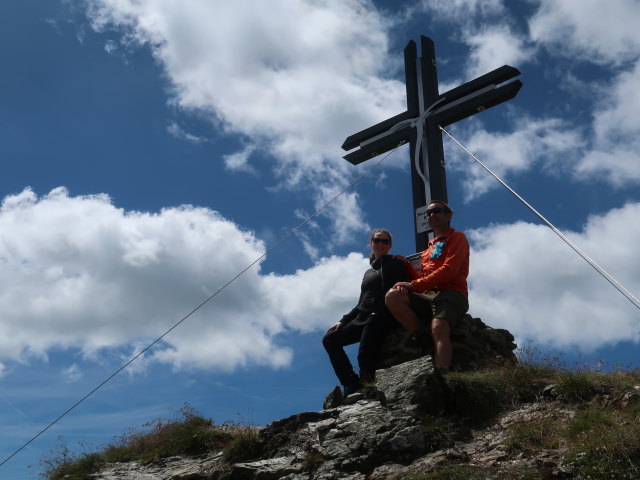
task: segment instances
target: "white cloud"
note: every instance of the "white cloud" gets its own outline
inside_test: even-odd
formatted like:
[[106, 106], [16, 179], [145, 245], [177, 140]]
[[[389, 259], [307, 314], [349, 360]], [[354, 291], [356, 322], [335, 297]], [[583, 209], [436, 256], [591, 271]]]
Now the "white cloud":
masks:
[[[0, 361], [27, 361], [34, 356], [44, 358], [52, 348], [80, 349], [86, 356], [96, 358], [111, 350], [138, 352], [264, 253], [265, 246], [252, 235], [210, 209], [187, 206], [165, 209], [158, 213], [128, 212], [115, 207], [106, 195], [71, 197], [65, 189], [59, 187], [40, 199], [30, 189], [5, 198], [0, 208], [0, 317]], [[279, 344], [278, 335], [288, 331], [306, 331], [329, 324], [355, 304], [366, 262], [362, 255], [354, 255], [344, 258], [321, 259], [315, 267], [283, 277], [261, 275], [259, 265], [252, 268], [169, 335], [153, 350], [146, 354], [141, 369], [151, 361], [170, 362], [175, 368], [188, 367], [229, 370], [245, 365], [260, 364], [276, 367], [287, 365], [291, 359], [291, 347]], [[318, 312], [303, 312], [302, 305], [318, 305]], [[71, 378], [79, 372], [72, 369], [66, 372]]]
[[65, 378], [67, 383], [72, 383], [77, 381], [82, 378], [83, 374], [79, 366], [75, 363], [63, 370], [62, 373], [63, 377]]
[[[155, 213], [127, 212], [112, 205], [107, 195], [72, 197], [63, 189], [57, 189], [40, 199], [30, 190], [5, 198], [0, 209], [0, 312], [0, 361], [28, 361], [34, 356], [45, 357], [51, 349], [78, 349], [94, 360], [114, 351], [125, 360], [163, 333], [265, 251], [263, 244], [212, 210], [184, 206]], [[522, 338], [560, 347], [570, 345], [593, 348], [625, 339], [640, 340], [640, 328], [635, 309], [546, 228], [519, 222], [468, 232], [472, 241], [471, 312], [496, 327], [507, 328]], [[192, 368], [228, 371], [248, 365], [286, 366], [292, 361], [292, 347], [284, 343], [282, 333], [322, 330], [352, 308], [357, 299], [362, 276], [369, 263], [360, 253], [353, 253], [345, 257], [322, 258], [312, 267], [289, 275], [261, 274], [257, 265], [163, 339], [157, 347], [146, 353], [135, 372], [143, 372], [151, 362], [165, 362], [177, 369]], [[569, 236], [632, 291], [640, 289], [640, 278], [637, 274], [640, 204], [630, 204], [589, 220], [583, 231]], [[81, 371], [73, 365], [63, 373], [71, 381], [78, 378]], [[612, 245], [601, 240], [616, 237]]]
[[249, 144], [242, 150], [233, 154], [223, 156], [225, 164], [225, 168], [230, 171], [251, 173], [256, 175], [256, 171], [248, 162], [251, 155], [256, 148], [256, 144]]
[[[450, 132], [472, 153], [498, 176], [509, 183], [509, 177], [524, 173], [537, 166], [545, 167], [550, 158], [556, 158], [561, 155], [568, 161], [584, 143], [579, 132], [570, 128], [562, 120], [552, 118], [539, 120], [523, 117], [514, 121], [515, 129], [511, 133], [490, 132], [478, 127], [479, 122], [473, 123], [469, 131], [460, 135], [455, 132]], [[500, 184], [455, 144], [448, 145], [449, 163], [453, 169], [464, 172], [463, 184], [465, 201], [470, 201], [482, 195], [493, 188], [500, 188]], [[557, 161], [553, 167], [557, 169]]]
[[574, 165], [576, 177], [582, 179], [604, 179], [616, 187], [637, 184], [640, 180], [640, 124], [637, 113], [640, 106], [640, 31], [637, 27], [637, 20], [640, 16], [640, 3], [634, 0], [623, 0], [608, 3], [604, 9], [601, 2], [593, 0], [584, 1], [572, 0], [560, 2], [545, 0], [540, 2], [539, 9], [530, 21], [530, 35], [533, 40], [551, 49], [554, 54], [597, 64], [613, 67], [607, 81], [609, 85], [599, 85], [592, 117], [593, 138], [583, 152], [583, 158]]
[[640, 3], [635, 0], [618, 0], [604, 4], [597, 0], [540, 0], [539, 9], [530, 20], [529, 25], [531, 38], [540, 44], [544, 44], [553, 49], [553, 53], [573, 58], [578, 56], [591, 62], [620, 64], [629, 60], [637, 59], [640, 49], [640, 30], [636, 27], [640, 16]]
[[[230, 133], [243, 136], [275, 159], [274, 170], [284, 186], [310, 188], [319, 197], [325, 196], [323, 191], [343, 187], [353, 168], [341, 158], [344, 152], [339, 148], [346, 136], [405, 110], [405, 88], [402, 82], [382, 77], [388, 75], [387, 40], [385, 23], [369, 0], [331, 0], [319, 3], [300, 0], [213, 2], [206, 0], [186, 0], [179, 2], [116, 0], [90, 0], [88, 14], [95, 30], [117, 29], [126, 45], [147, 45], [164, 69], [171, 84], [172, 101], [184, 109], [204, 112], [214, 123]], [[225, 159], [228, 169], [248, 169], [245, 154]], [[335, 231], [346, 238], [362, 232], [341, 230], [346, 224], [334, 224]], [[359, 228], [366, 223], [361, 219], [345, 222], [351, 227]]]
[[443, 20], [453, 21], [457, 23], [471, 22], [474, 16], [486, 17], [504, 13], [505, 9], [502, 0], [423, 0], [421, 5], [424, 10], [432, 12], [438, 16], [438, 19]]
[[470, 63], [467, 70], [471, 79], [489, 72], [504, 65], [510, 65], [516, 67], [525, 62], [529, 61], [534, 54], [533, 49], [526, 45], [525, 37], [515, 34], [508, 26], [492, 26], [476, 32], [468, 36], [465, 41], [471, 48]]
[[[497, 225], [468, 232], [473, 245], [470, 281], [470, 312], [495, 327], [506, 328], [516, 335], [520, 342], [529, 340], [559, 348], [579, 346], [584, 351], [627, 340], [640, 342], [640, 325], [636, 308], [561, 240], [546, 226], [521, 222], [510, 225]], [[564, 232], [575, 244], [596, 261], [636, 296], [640, 290], [640, 276], [636, 267], [640, 259], [637, 245], [640, 238], [640, 203], [630, 203], [621, 208], [590, 218], [581, 232]]]
[[167, 131], [173, 136], [181, 140], [196, 144], [202, 143], [206, 141], [205, 137], [200, 137], [192, 134], [185, 131], [178, 125], [174, 121], [167, 127]]
[[278, 172], [292, 182], [325, 170], [328, 163], [346, 169], [339, 147], [347, 132], [368, 126], [403, 110], [404, 86], [400, 82], [378, 78], [386, 65], [387, 40], [382, 20], [367, 0], [315, 2], [278, 0], [270, 2], [211, 2], [203, 0], [186, 0], [180, 3], [124, 0], [93, 0], [89, 11], [94, 27], [99, 30], [114, 26], [126, 35], [126, 41], [150, 45], [154, 55], [164, 67], [173, 86], [174, 102], [187, 109], [196, 109], [213, 113], [212, 117], [221, 120], [228, 131], [248, 136], [289, 168], [279, 168]]
[[637, 113], [640, 108], [640, 60], [632, 70], [623, 72], [615, 78], [608, 92], [600, 103], [600, 109], [595, 111], [593, 125], [594, 139], [590, 150], [586, 152], [584, 157], [576, 166], [576, 174], [582, 178], [605, 178], [615, 186], [640, 183], [640, 120]]
[[[364, 213], [361, 209], [358, 201], [358, 194], [354, 192], [344, 192], [335, 199], [323, 213], [327, 216], [331, 217], [335, 228], [336, 232], [332, 241], [337, 241], [342, 243], [346, 242], [353, 237], [353, 232], [366, 231], [370, 229], [369, 225], [363, 221]], [[320, 208], [337, 195], [340, 191], [334, 187], [320, 186], [320, 195], [316, 200], [316, 207]]]

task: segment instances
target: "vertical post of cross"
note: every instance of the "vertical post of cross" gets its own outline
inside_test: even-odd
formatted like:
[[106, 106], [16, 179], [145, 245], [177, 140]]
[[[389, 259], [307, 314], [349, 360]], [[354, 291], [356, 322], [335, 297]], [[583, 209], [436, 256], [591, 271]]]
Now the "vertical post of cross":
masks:
[[[410, 141], [410, 148], [411, 159], [415, 159], [417, 142], [421, 151], [418, 153], [419, 165], [411, 161], [413, 203], [416, 251], [422, 251], [428, 243], [430, 232], [423, 227], [425, 219], [421, 216], [425, 214], [423, 207], [432, 199], [437, 199], [448, 202], [442, 135], [438, 125], [428, 117], [424, 117], [425, 112], [439, 97], [435, 49], [434, 43], [429, 37], [421, 36], [421, 56], [413, 55], [413, 63], [416, 67], [414, 80], [417, 84], [418, 100], [418, 114], [422, 119], [423, 125], [416, 128], [416, 135], [422, 135], [422, 142]], [[405, 68], [407, 77], [411, 72], [409, 68]], [[406, 49], [405, 51], [405, 67], [407, 66]]]

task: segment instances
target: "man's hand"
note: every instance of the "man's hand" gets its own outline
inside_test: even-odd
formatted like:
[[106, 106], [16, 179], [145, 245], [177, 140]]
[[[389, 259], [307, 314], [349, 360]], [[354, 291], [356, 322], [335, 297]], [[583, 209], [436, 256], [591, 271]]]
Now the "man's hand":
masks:
[[327, 333], [329, 333], [337, 330], [341, 328], [342, 328], [343, 324], [341, 322], [337, 322], [337, 323], [330, 327], [327, 331]]
[[408, 293], [411, 289], [411, 283], [409, 282], [397, 282], [392, 288], [400, 291], [402, 295], [408, 295]]

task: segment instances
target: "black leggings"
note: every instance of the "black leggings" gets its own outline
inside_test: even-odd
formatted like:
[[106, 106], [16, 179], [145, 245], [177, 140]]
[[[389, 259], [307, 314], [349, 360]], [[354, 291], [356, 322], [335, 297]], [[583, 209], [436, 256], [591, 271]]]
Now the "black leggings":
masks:
[[351, 385], [357, 382], [358, 378], [343, 348], [345, 346], [360, 342], [357, 359], [360, 371], [360, 378], [365, 381], [374, 381], [378, 353], [381, 348], [387, 334], [392, 330], [400, 326], [392, 317], [374, 314], [367, 319], [365, 323], [363, 318], [358, 317], [353, 321], [344, 325], [340, 328], [326, 334], [323, 339], [323, 344], [329, 356], [332, 365], [341, 385]]

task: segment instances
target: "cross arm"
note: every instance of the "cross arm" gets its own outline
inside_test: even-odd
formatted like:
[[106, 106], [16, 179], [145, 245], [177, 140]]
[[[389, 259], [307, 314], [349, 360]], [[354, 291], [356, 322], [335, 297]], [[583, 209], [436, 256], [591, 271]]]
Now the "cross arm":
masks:
[[346, 151], [350, 150], [360, 145], [364, 142], [386, 132], [401, 121], [411, 118], [409, 111], [404, 112], [352, 135], [346, 138], [341, 148]]
[[387, 130], [381, 133], [379, 139], [372, 138], [370, 142], [364, 142], [360, 144], [360, 148], [342, 157], [354, 165], [356, 165], [395, 148], [410, 141], [412, 135], [414, 135], [415, 129], [409, 122], [403, 127], [391, 133]]
[[498, 87], [497, 85], [506, 81], [520, 74], [517, 69], [508, 65], [505, 65], [497, 69], [440, 95], [436, 101], [440, 101], [440, 105], [432, 112], [428, 120], [444, 126], [451, 124], [474, 114], [485, 110], [515, 97], [522, 86], [522, 82], [517, 80]]

